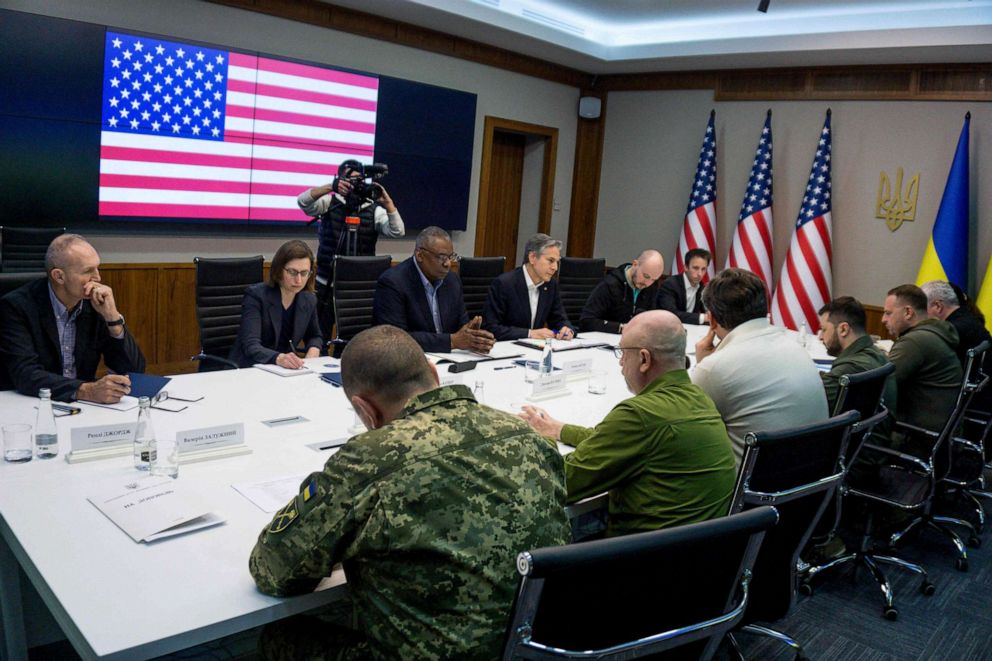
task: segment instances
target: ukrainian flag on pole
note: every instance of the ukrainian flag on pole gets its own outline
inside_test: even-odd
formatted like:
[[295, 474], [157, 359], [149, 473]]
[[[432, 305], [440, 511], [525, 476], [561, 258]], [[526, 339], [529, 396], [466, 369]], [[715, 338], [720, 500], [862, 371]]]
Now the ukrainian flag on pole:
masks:
[[985, 317], [985, 326], [992, 333], [992, 258], [990, 258], [986, 272], [976, 301], [976, 305]]
[[933, 229], [931, 238], [927, 245], [916, 281], [917, 285], [933, 280], [945, 280], [958, 285], [962, 290], [967, 291], [968, 285], [967, 265], [968, 261], [969, 201], [969, 133], [970, 111], [966, 116]]

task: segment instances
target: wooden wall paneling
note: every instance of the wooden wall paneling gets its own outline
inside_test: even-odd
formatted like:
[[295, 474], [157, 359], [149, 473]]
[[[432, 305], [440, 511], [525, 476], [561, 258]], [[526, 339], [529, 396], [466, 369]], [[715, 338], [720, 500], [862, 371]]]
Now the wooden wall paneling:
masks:
[[147, 363], [152, 364], [156, 359], [155, 349], [158, 341], [158, 330], [156, 302], [158, 293], [158, 269], [153, 265], [127, 264], [101, 265], [100, 269], [102, 281], [113, 289], [115, 301], [120, 312], [125, 316], [128, 329], [142, 349]]
[[588, 84], [592, 76], [581, 71], [511, 51], [380, 16], [315, 0], [208, 0], [213, 3], [265, 14], [402, 45], [408, 46], [577, 87]]
[[[602, 102], [600, 118], [594, 119], [578, 118], [568, 232], [566, 247], [567, 255], [573, 257], [593, 257], [595, 242], [601, 169], [606, 124], [607, 94], [593, 94], [599, 96]], [[583, 95], [592, 94], [584, 90]]]
[[883, 307], [874, 305], [863, 304], [866, 315], [866, 329], [869, 334], [878, 336], [883, 339], [895, 339], [888, 332], [882, 321]]
[[160, 329], [160, 341], [156, 358], [157, 367], [165, 374], [184, 373], [196, 371], [198, 363], [189, 361], [189, 358], [199, 352], [199, 332], [196, 317], [195, 268], [192, 263], [184, 264], [162, 264], [160, 272], [160, 294], [158, 298], [158, 309]]

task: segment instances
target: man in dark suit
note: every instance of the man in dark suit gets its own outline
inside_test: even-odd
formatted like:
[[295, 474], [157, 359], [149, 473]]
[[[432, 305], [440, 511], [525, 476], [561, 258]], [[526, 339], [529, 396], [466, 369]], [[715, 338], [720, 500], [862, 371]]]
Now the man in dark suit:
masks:
[[430, 352], [449, 352], [455, 349], [464, 349], [484, 353], [491, 349], [494, 341], [493, 335], [481, 329], [481, 316], [469, 320], [464, 303], [460, 278], [449, 271], [451, 263], [458, 261], [449, 234], [442, 229], [432, 226], [421, 231], [417, 239], [414, 255], [398, 265], [384, 272], [378, 280], [373, 303], [373, 325], [388, 324], [407, 331], [424, 350]]
[[657, 307], [672, 312], [685, 324], [708, 324], [702, 300], [702, 293], [705, 285], [702, 281], [711, 260], [711, 254], [704, 249], [697, 248], [688, 251], [684, 258], [685, 269], [681, 274], [667, 278], [659, 287], [657, 298]]
[[570, 339], [575, 335], [560, 298], [557, 281], [553, 277], [557, 271], [561, 257], [561, 242], [541, 233], [534, 235], [526, 244], [523, 265], [498, 277], [492, 282], [483, 311], [483, 327], [492, 332], [498, 341], [525, 338], [545, 339], [549, 338]]
[[[16, 388], [23, 395], [36, 396], [41, 388], [51, 389], [53, 399], [61, 401], [84, 400], [113, 404], [130, 392], [129, 372], [144, 372], [145, 360], [136, 342], [125, 326], [123, 315], [118, 311], [111, 288], [101, 283], [99, 268], [100, 260], [96, 251], [82, 236], [66, 233], [52, 241], [46, 255], [47, 277], [31, 282], [8, 294], [0, 302], [0, 389]], [[102, 357], [111, 373], [97, 380], [95, 374]]]

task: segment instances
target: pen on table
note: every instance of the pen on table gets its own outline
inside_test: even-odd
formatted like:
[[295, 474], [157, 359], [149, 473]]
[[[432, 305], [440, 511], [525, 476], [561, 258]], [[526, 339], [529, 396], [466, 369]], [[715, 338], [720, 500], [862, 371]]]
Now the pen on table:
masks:
[[267, 421], [270, 424], [277, 424], [301, 420], [301, 416], [297, 415], [296, 416], [288, 417], [287, 418], [275, 419]]
[[81, 408], [65, 405], [52, 403], [52, 408], [57, 411], [63, 412], [69, 415], [75, 415], [81, 412]]
[[496, 371], [508, 369], [512, 369], [518, 367], [518, 365], [514, 364], [510, 365], [497, 367], [494, 368], [494, 371]]

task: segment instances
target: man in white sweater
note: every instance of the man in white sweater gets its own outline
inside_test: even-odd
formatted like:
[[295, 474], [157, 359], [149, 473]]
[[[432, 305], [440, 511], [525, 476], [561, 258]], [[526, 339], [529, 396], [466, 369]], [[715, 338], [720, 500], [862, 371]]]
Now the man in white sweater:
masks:
[[743, 455], [745, 433], [752, 431], [767, 431], [823, 421], [829, 416], [821, 379], [813, 361], [804, 349], [781, 328], [770, 325], [767, 316], [767, 301], [764, 283], [750, 271], [732, 268], [720, 272], [703, 291], [703, 302], [710, 315], [710, 330], [696, 345], [696, 365], [691, 375], [692, 381], [706, 392], [715, 403], [727, 427], [738, 463]]

